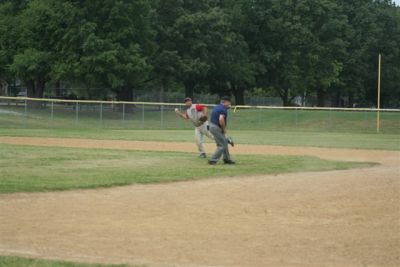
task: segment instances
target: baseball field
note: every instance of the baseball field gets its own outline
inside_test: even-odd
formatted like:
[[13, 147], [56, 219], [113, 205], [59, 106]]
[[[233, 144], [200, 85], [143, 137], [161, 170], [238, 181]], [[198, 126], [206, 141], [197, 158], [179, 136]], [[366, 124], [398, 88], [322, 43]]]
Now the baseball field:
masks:
[[[252, 111], [232, 113], [231, 135], [235, 138], [236, 146], [230, 150], [237, 165], [228, 166], [221, 163], [216, 166], [208, 166], [206, 159], [198, 159], [190, 125], [183, 124], [168, 112], [163, 115], [162, 128], [158, 120], [160, 112], [147, 112], [144, 127], [139, 127], [142, 116], [122, 123], [109, 118], [98, 125], [98, 118], [79, 116], [78, 121], [73, 109], [71, 118], [65, 112], [50, 120], [47, 111], [30, 112], [28, 116], [20, 116], [10, 112], [21, 112], [18, 108], [12, 107], [0, 115], [0, 245], [0, 266], [64, 267], [75, 266], [166, 266], [261, 266], [400, 266], [400, 151], [399, 118], [397, 114], [384, 114], [382, 134], [373, 133], [372, 114], [334, 113], [310, 113], [293, 115], [294, 111], [283, 113], [276, 111], [260, 115], [253, 121]], [[216, 147], [209, 140], [205, 148], [210, 154]]]

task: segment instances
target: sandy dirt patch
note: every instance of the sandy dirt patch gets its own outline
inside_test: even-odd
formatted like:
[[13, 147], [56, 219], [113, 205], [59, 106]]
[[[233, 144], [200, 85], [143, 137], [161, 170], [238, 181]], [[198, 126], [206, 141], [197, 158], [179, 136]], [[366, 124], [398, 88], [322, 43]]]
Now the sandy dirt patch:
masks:
[[[0, 254], [88, 262], [145, 264], [152, 266], [340, 266], [400, 266], [400, 153], [387, 151], [239, 145], [232, 154], [268, 154], [311, 155], [328, 159], [378, 162], [382, 165], [371, 168], [338, 171], [258, 176], [152, 185], [136, 185], [107, 189], [25, 194], [0, 195]], [[50, 146], [195, 152], [195, 146], [190, 143], [174, 143], [42, 138], [0, 137], [0, 143]]]

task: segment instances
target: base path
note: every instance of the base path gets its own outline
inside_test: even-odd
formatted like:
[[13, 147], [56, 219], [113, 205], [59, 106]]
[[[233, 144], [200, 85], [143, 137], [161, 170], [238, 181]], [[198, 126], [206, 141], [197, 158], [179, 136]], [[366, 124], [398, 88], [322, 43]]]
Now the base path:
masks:
[[[214, 179], [165, 184], [137, 185], [105, 189], [41, 193], [24, 193], [0, 195], [0, 254], [85, 262], [144, 264], [150, 267], [246, 266], [250, 267], [279, 266], [400, 266], [400, 152], [387, 151], [313, 148], [239, 145], [233, 150], [233, 154], [269, 154], [312, 155], [327, 159], [380, 162], [378, 167], [340, 171], [303, 173]], [[129, 141], [1, 137], [0, 144], [9, 144], [96, 148], [195, 152], [194, 144], [188, 143], [137, 142]]]

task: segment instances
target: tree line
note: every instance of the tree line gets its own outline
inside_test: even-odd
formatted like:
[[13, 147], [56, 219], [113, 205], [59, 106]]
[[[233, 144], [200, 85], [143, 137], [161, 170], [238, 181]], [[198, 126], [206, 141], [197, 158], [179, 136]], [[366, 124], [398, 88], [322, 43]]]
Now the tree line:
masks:
[[[260, 91], [266, 95], [279, 96], [285, 105], [291, 105], [295, 96], [315, 96], [318, 106], [324, 106], [328, 100], [335, 106], [352, 106], [356, 103], [366, 106], [375, 105], [377, 98], [376, 94], [378, 54], [382, 54], [383, 60], [382, 79], [382, 106], [400, 106], [400, 9], [390, 0], [364, 0], [360, 1], [334, 0], [62, 0], [0, 0], [0, 81], [9, 83], [16, 79], [21, 80], [26, 87], [28, 96], [41, 98], [49, 84], [66, 83], [83, 86], [86, 90], [87, 97], [94, 99], [109, 91], [115, 93], [118, 100], [132, 100], [133, 92], [157, 87], [161, 94], [172, 90], [182, 90], [188, 96], [204, 93], [234, 96], [237, 104], [243, 104], [246, 92]], [[90, 88], [107, 88], [103, 93]]]

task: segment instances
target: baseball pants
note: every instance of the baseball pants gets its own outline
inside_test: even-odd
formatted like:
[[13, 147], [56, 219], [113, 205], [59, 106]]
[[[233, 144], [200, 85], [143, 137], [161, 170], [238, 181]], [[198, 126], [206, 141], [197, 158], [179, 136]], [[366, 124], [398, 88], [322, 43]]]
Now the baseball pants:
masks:
[[221, 157], [222, 155], [224, 160], [231, 160], [228, 145], [227, 139], [226, 138], [220, 127], [212, 123], [210, 125], [210, 131], [214, 138], [217, 145], [217, 148], [215, 152], [212, 156], [210, 160], [211, 161], [213, 162], [217, 162]]
[[204, 144], [205, 142], [205, 136], [206, 136], [211, 139], [214, 140], [214, 138], [213, 136], [208, 129], [208, 124], [207, 122], [202, 125], [195, 128], [195, 133], [196, 143], [198, 147], [198, 150], [200, 154], [206, 153], [205, 150]]

